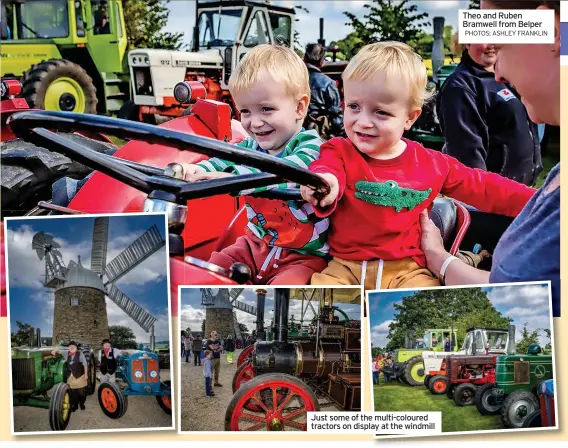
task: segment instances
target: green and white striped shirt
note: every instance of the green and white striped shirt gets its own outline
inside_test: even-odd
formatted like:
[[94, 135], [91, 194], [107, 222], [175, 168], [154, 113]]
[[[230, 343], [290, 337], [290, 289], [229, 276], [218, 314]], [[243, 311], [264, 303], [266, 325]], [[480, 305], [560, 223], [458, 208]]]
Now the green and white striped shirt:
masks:
[[[286, 248], [302, 253], [323, 256], [327, 255], [329, 250], [327, 239], [329, 223], [328, 218], [317, 218], [311, 205], [303, 201], [287, 201], [287, 209], [274, 212], [273, 200], [252, 197], [247, 200], [248, 229], [254, 234], [265, 241], [269, 246]], [[277, 157], [293, 165], [307, 169], [311, 163], [319, 158], [320, 145], [324, 142], [314, 130], [302, 130], [288, 142], [286, 146]], [[208, 172], [218, 172], [223, 171], [238, 175], [261, 173], [258, 169], [234, 163], [217, 158], [212, 158], [196, 164]], [[276, 189], [300, 188], [299, 184], [288, 182], [244, 190], [238, 194], [245, 195]], [[251, 150], [264, 152], [255, 140], [248, 137], [237, 145], [242, 148]], [[295, 241], [293, 235], [299, 235]], [[285, 221], [281, 218], [286, 215]], [[291, 215], [294, 222], [290, 221]]]

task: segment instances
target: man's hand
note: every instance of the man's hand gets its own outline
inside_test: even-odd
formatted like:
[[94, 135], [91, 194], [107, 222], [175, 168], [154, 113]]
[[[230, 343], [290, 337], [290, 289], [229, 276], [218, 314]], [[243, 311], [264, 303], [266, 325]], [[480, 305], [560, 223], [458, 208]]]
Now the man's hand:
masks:
[[305, 186], [301, 186], [301, 194], [304, 200], [309, 203], [316, 207], [324, 208], [332, 204], [336, 199], [339, 193], [339, 186], [338, 179], [333, 174], [329, 173], [315, 173], [327, 181], [330, 186], [330, 192], [325, 196], [319, 200], [314, 196], [315, 191]]

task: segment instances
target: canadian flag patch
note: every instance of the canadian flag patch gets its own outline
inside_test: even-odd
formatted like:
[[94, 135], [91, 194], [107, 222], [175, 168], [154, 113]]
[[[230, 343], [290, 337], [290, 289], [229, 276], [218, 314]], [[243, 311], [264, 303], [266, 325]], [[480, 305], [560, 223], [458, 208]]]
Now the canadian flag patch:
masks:
[[501, 91], [497, 92], [497, 95], [504, 99], [506, 102], [517, 97], [508, 89], [502, 89]]

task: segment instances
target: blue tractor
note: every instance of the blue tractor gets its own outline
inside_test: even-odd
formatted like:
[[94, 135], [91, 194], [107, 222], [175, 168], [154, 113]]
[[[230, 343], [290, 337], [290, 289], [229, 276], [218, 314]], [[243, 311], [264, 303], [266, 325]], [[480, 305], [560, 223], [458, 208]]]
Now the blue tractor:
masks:
[[172, 414], [171, 389], [171, 381], [160, 381], [159, 358], [157, 354], [143, 350], [120, 356], [116, 372], [116, 383], [102, 383], [98, 389], [98, 401], [103, 412], [110, 418], [118, 419], [124, 415], [128, 406], [128, 395], [142, 395], [155, 396], [158, 403], [162, 410], [168, 414]]

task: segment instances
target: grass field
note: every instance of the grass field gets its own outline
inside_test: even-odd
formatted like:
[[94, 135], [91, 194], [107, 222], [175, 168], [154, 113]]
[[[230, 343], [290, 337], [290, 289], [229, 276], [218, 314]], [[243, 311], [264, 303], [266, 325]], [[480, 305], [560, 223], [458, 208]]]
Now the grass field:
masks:
[[432, 395], [425, 386], [413, 387], [396, 382], [388, 384], [382, 383], [378, 386], [374, 385], [374, 403], [376, 412], [433, 411], [442, 411], [442, 432], [493, 430], [504, 429], [499, 416], [484, 416], [479, 413], [474, 405], [466, 407], [458, 407], [453, 400], [448, 399], [446, 395]]

